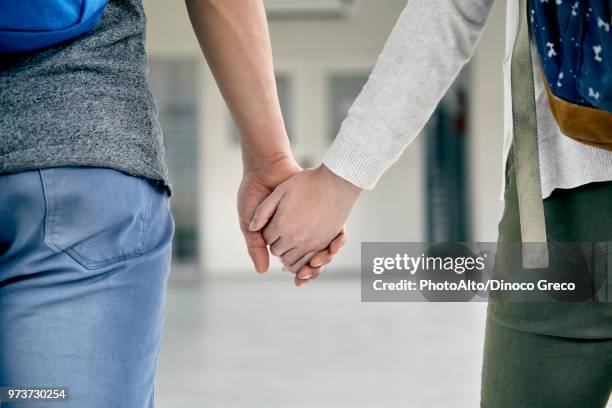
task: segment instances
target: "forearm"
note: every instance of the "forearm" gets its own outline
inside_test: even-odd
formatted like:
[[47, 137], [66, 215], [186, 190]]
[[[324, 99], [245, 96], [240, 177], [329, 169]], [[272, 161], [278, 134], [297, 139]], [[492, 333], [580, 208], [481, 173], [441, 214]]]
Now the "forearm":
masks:
[[195, 33], [208, 63], [239, 130], [245, 170], [254, 170], [290, 156], [291, 154], [277, 95], [268, 27], [262, 0], [185, 0]]
[[324, 159], [324, 164], [340, 176], [363, 188], [372, 188], [384, 171], [398, 159], [402, 152], [421, 130], [465, 63], [471, 58], [478, 38], [489, 14], [493, 0], [410, 0], [393, 30], [365, 87], [351, 108], [336, 140]]

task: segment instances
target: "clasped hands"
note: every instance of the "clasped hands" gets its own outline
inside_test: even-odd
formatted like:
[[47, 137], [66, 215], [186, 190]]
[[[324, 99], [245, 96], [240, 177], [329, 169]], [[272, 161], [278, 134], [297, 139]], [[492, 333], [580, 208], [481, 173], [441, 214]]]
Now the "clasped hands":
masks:
[[360, 193], [361, 189], [333, 173], [323, 165], [314, 169], [302, 170], [291, 157], [283, 157], [259, 169], [246, 169], [238, 194], [238, 207], [241, 229], [246, 241], [248, 250], [257, 271], [261, 273], [267, 271], [269, 264], [268, 246], [271, 254], [280, 258], [284, 266], [283, 270], [295, 274], [295, 283], [298, 287], [319, 276], [324, 265], [328, 264], [344, 244], [344, 224], [354, 204]]

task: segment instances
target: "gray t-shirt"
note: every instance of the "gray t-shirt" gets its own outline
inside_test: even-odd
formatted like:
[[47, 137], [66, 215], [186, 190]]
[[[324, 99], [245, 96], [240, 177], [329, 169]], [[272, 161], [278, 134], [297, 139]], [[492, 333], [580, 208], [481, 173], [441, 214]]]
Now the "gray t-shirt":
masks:
[[110, 0], [103, 16], [95, 30], [75, 40], [32, 53], [8, 56], [0, 55], [0, 174], [58, 166], [89, 166], [113, 168], [134, 175], [160, 181], [168, 185], [161, 128], [158, 122], [157, 109], [147, 82], [148, 71], [145, 50], [145, 37], [146, 21], [141, 0]]

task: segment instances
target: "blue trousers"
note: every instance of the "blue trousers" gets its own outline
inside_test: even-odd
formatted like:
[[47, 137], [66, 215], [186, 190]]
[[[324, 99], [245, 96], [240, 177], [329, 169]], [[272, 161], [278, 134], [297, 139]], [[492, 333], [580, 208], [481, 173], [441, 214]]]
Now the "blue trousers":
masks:
[[[155, 373], [162, 331], [165, 290], [170, 267], [171, 243], [174, 228], [167, 191], [156, 183], [109, 169], [73, 167], [45, 169], [0, 176], [0, 387], [68, 387], [70, 398], [66, 403], [38, 402], [26, 405], [30, 407], [100, 408], [117, 407], [136, 408], [153, 406]], [[2, 408], [24, 405], [2, 402]]]

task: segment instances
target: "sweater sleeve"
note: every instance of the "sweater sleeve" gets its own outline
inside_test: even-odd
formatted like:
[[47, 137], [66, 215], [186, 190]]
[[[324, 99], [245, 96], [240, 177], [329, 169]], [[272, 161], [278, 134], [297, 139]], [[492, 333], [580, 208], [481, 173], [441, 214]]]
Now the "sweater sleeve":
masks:
[[403, 151], [420, 132], [462, 68], [473, 55], [476, 43], [488, 17], [494, 0], [410, 0], [392, 31], [365, 86], [350, 109], [337, 137], [323, 159], [323, 164], [339, 176], [364, 189], [372, 189], [381, 176], [400, 156]]

